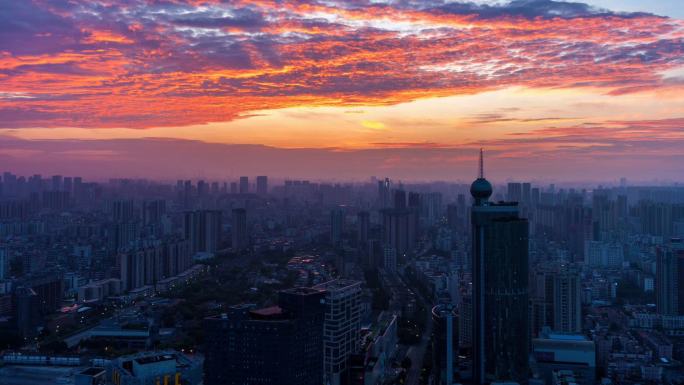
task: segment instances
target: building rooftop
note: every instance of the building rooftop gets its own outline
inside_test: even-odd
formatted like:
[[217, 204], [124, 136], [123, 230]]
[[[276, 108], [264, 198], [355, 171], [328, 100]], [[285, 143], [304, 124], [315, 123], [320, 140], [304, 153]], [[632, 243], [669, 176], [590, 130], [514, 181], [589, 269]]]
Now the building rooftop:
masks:
[[273, 306], [269, 307], [260, 309], [252, 310], [251, 313], [259, 316], [266, 317], [280, 315], [284, 314], [283, 313], [283, 309], [278, 306]]
[[360, 285], [360, 282], [358, 281], [347, 279], [336, 279], [330, 281], [319, 284], [313, 287], [315, 289], [332, 291]]
[[172, 354], [164, 354], [160, 355], [151, 355], [138, 358], [134, 359], [137, 363], [142, 365], [160, 362], [168, 361], [172, 360], [176, 360], [176, 356]]
[[100, 374], [105, 372], [105, 369], [103, 368], [94, 367], [90, 367], [81, 372], [80, 374], [90, 376], [95, 376], [100, 375]]
[[551, 333], [549, 334], [548, 335], [548, 339], [562, 341], [587, 341], [586, 337], [580, 334], [573, 334], [555, 333]]
[[317, 294], [321, 292], [321, 289], [318, 289], [318, 286], [317, 286], [313, 288], [304, 287], [300, 287], [284, 290], [282, 291], [284, 292], [292, 294], [305, 295]]

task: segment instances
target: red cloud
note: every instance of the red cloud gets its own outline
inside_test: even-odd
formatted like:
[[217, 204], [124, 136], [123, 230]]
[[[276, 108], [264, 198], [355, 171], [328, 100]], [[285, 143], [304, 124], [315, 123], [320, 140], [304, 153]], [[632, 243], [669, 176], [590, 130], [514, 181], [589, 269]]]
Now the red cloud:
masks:
[[[515, 7], [478, 7], [462, 5], [457, 9], [427, 5], [420, 9], [358, 3], [356, 7], [337, 6], [308, 2], [234, 1], [229, 5], [207, 1], [164, 3], [142, 1], [89, 3], [78, 7], [65, 3], [36, 1], [12, 2], [6, 17], [11, 28], [0, 39], [0, 127], [131, 127], [176, 126], [234, 119], [251, 111], [300, 105], [392, 104], [424, 97], [480, 92], [515, 85], [534, 87], [604, 87], [607, 92], [622, 93], [668, 86], [658, 74], [682, 63], [684, 55], [684, 23], [652, 15], [599, 13], [576, 3], [549, 2], [544, 10]], [[26, 97], [2, 97], [20, 94]]]

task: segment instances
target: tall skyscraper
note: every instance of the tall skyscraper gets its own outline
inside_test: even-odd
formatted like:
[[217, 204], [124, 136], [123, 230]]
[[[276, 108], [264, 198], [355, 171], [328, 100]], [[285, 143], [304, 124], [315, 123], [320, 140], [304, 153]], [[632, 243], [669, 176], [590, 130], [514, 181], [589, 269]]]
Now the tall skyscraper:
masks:
[[325, 292], [314, 289], [293, 289], [280, 292], [278, 306], [261, 309], [253, 309], [251, 304], [231, 308], [228, 312], [217, 317], [213, 317], [205, 319], [205, 340], [204, 383], [222, 385], [267, 384], [292, 385], [322, 385], [324, 380], [323, 369], [324, 360], [323, 328], [325, 309]]
[[268, 192], [268, 177], [266, 176], [257, 176], [256, 179], [256, 191], [258, 195], [266, 195]]
[[239, 179], [239, 192], [240, 194], [244, 194], [249, 193], [249, 178], [246, 176], [241, 176]]
[[684, 241], [679, 238], [674, 238], [668, 244], [661, 247], [657, 250], [656, 271], [656, 300], [657, 310], [660, 314], [667, 315], [684, 315]]
[[361, 283], [357, 281], [339, 279], [315, 286], [316, 290], [325, 291], [325, 302], [326, 308], [325, 312], [324, 333], [323, 341], [324, 345], [324, 360], [325, 384], [340, 385], [347, 370], [350, 356], [358, 350], [360, 341], [361, 317]]
[[485, 384], [494, 381], [513, 381], [525, 384], [529, 378], [528, 279], [528, 247], [529, 225], [527, 220], [519, 217], [517, 203], [491, 203], [487, 201], [493, 192], [491, 184], [484, 178], [482, 152], [480, 152], [480, 176], [472, 184], [470, 190], [474, 203], [471, 216], [472, 228], [473, 290], [473, 379], [475, 384]]
[[232, 210], [232, 225], [231, 229], [232, 233], [232, 245], [233, 251], [242, 251], [247, 247], [249, 242], [249, 238], [247, 232], [247, 216], [245, 208], [237, 208]]

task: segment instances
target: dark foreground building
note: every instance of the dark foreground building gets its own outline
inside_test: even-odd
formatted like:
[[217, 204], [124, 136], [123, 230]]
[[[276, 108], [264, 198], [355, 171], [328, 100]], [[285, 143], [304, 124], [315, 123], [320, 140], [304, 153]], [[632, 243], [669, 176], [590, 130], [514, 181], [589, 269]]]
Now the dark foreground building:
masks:
[[325, 291], [303, 288], [287, 290], [280, 293], [278, 306], [258, 310], [246, 305], [233, 307], [228, 313], [205, 319], [206, 339], [204, 369], [205, 374], [204, 383], [214, 385], [274, 384], [285, 385], [321, 385], [323, 381], [323, 326], [325, 307], [324, 303]]
[[527, 220], [520, 218], [517, 203], [492, 203], [488, 201], [492, 193], [491, 184], [483, 177], [481, 157], [480, 177], [472, 183], [471, 188], [474, 204], [472, 208], [473, 296], [473, 379], [475, 384], [485, 384], [495, 381], [514, 381], [522, 384], [527, 383], [529, 376], [528, 279], [528, 249], [529, 225]]

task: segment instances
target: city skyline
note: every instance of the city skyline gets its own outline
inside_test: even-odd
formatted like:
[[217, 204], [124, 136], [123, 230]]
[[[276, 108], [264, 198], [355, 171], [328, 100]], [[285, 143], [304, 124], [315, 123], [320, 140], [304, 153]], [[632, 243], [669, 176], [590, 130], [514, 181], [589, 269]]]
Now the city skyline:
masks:
[[331, 178], [359, 180], [374, 175], [406, 180], [469, 180], [478, 147], [487, 148], [493, 180], [520, 179], [595, 181], [625, 177], [637, 181], [682, 181], [684, 109], [684, 15], [676, 2], [602, 1], [574, 2], [547, 1], [405, 2], [285, 2], [243, 1], [226, 4], [204, 1], [149, 2], [138, 0], [119, 5], [100, 2], [77, 4], [60, 1], [10, 2], [2, 5], [0, 41], [0, 158], [7, 169], [20, 173], [80, 174], [86, 177], [221, 178], [239, 173], [313, 179]]
[[684, 385], [684, 0], [57, 0], [0, 0], [0, 384], [30, 385]]

